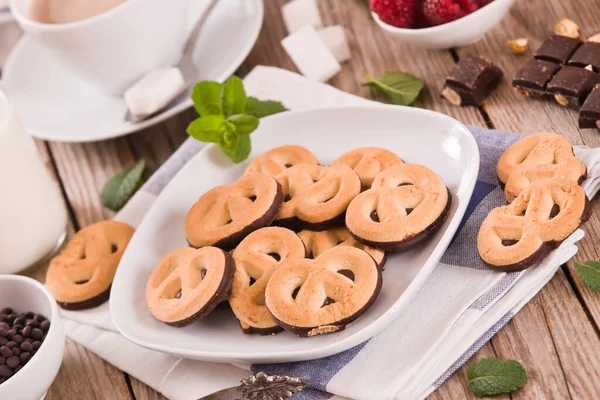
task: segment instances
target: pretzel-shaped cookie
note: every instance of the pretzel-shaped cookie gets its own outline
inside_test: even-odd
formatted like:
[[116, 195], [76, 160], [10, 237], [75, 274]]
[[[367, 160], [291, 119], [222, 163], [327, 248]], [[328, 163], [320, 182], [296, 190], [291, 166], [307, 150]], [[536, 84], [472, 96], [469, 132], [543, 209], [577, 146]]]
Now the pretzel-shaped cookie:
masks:
[[533, 265], [575, 231], [589, 217], [590, 211], [589, 202], [583, 189], [575, 182], [558, 178], [535, 181], [526, 189], [509, 205], [496, 208], [490, 211], [480, 228], [477, 241], [478, 250], [481, 258], [488, 266], [501, 271], [518, 271]]
[[403, 163], [403, 160], [394, 153], [385, 149], [374, 147], [364, 147], [349, 151], [336, 159], [331, 165], [345, 164], [352, 168], [358, 175], [361, 180], [362, 186], [365, 190], [370, 188], [376, 176], [382, 171], [394, 165]]
[[186, 217], [185, 224], [185, 234], [190, 246], [197, 248], [210, 245], [229, 250], [236, 246], [244, 237], [255, 230], [271, 224], [281, 205], [283, 197], [281, 186], [274, 178], [258, 173], [250, 173], [245, 175], [236, 182], [230, 185], [218, 186], [205, 193], [192, 207]]
[[115, 221], [102, 221], [89, 226], [76, 233], [63, 251], [50, 262], [46, 277], [46, 283], [57, 302], [62, 308], [72, 310], [81, 310], [95, 307], [105, 302], [109, 298], [111, 285], [121, 258], [134, 232], [134, 228], [124, 223]]
[[505, 193], [507, 200], [511, 202], [535, 180], [557, 177], [580, 183], [584, 180], [587, 174], [586, 166], [575, 157], [571, 143], [564, 137], [555, 133], [537, 133], [523, 138], [513, 144], [501, 155], [497, 167], [497, 173], [500, 181], [505, 184]]
[[399, 251], [409, 249], [426, 238], [438, 228], [439, 228], [447, 216], [451, 203], [451, 197], [447, 188], [441, 178], [428, 168], [417, 164], [398, 164], [383, 171], [375, 179], [370, 189], [360, 194], [350, 203], [346, 215], [346, 225], [353, 236], [359, 241], [367, 245], [389, 251]]
[[352, 246], [367, 252], [375, 260], [379, 267], [383, 270], [387, 258], [385, 251], [368, 246], [361, 243], [354, 239], [346, 227], [339, 227], [319, 232], [307, 230], [300, 231], [298, 235], [303, 242], [307, 250], [308, 258], [315, 258], [326, 251], [337, 246]]
[[285, 145], [270, 150], [253, 160], [247, 168], [245, 173], [254, 172], [259, 172], [274, 177], [292, 166], [300, 164], [306, 164], [317, 165], [318, 161], [314, 154], [309, 150], [301, 146], [295, 145]]
[[235, 269], [234, 262], [230, 255], [218, 248], [210, 246], [197, 249], [186, 247], [178, 248], [167, 254], [153, 271], [148, 280], [146, 288], [146, 301], [150, 311], [157, 319], [171, 326], [182, 327], [206, 316], [222, 301], [227, 299], [231, 289]]
[[233, 253], [236, 268], [231, 295], [229, 302], [232, 309], [239, 321], [242, 329], [247, 334], [256, 333], [264, 335], [273, 334], [282, 330], [274, 321], [265, 306], [265, 288], [273, 272], [287, 261], [305, 258], [306, 252], [304, 245], [298, 236], [292, 231], [279, 227], [267, 227], [258, 230], [247, 236], [238, 246]]
[[350, 246], [337, 246], [325, 252], [315, 259], [292, 260], [279, 267], [272, 275], [265, 292], [265, 304], [275, 320], [281, 327], [301, 337], [309, 337], [342, 330], [366, 311], [373, 303], [381, 290], [382, 280], [381, 272], [372, 258], [366, 252]]
[[282, 186], [284, 195], [284, 201], [276, 218], [274, 224], [298, 231], [303, 229], [322, 230], [343, 224], [343, 217], [349, 202], [361, 191], [361, 184], [358, 175], [349, 167], [345, 165], [327, 166], [301, 164], [290, 168], [281, 173], [276, 178]]

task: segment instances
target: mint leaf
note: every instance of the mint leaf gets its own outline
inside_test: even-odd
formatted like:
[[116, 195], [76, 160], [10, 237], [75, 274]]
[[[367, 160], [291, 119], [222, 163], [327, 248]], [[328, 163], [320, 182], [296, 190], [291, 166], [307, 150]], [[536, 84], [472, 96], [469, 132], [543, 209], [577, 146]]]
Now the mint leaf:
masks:
[[220, 147], [224, 154], [231, 159], [234, 163], [238, 163], [244, 161], [249, 155], [251, 151], [251, 143], [249, 135], [241, 135], [237, 136], [238, 140], [234, 147], [229, 148], [222, 145]]
[[289, 110], [280, 102], [276, 101], [263, 101], [251, 96], [247, 98], [245, 114], [251, 115], [257, 118], [261, 118]]
[[467, 369], [466, 374], [469, 384], [471, 390], [476, 397], [485, 397], [492, 396], [514, 392], [524, 386], [528, 379], [527, 372], [520, 362], [513, 360], [506, 360], [495, 358], [485, 358], [476, 363], [469, 365]]
[[600, 292], [600, 262], [589, 260], [582, 264], [578, 263], [574, 263], [575, 270], [581, 278], [585, 284], [592, 288], [595, 292]]
[[138, 189], [146, 163], [144, 159], [142, 158], [133, 166], [111, 178], [103, 187], [101, 195], [101, 199], [104, 206], [114, 211], [118, 211], [122, 208]]
[[225, 130], [224, 131], [222, 145], [225, 147], [230, 149], [236, 147], [239, 140], [239, 136], [237, 132], [234, 124], [228, 121], [226, 121], [224, 125]]
[[412, 104], [419, 95], [424, 86], [424, 82], [419, 78], [405, 72], [395, 71], [397, 72], [387, 72], [377, 78], [373, 78], [368, 73], [366, 76], [367, 82], [363, 85], [369, 86], [374, 88], [387, 97], [392, 104], [408, 106]]
[[195, 108], [199, 115], [203, 116], [210, 115], [222, 115], [221, 102], [222, 85], [220, 83], [212, 81], [200, 81], [193, 89], [191, 97]]
[[227, 117], [231, 115], [243, 113], [246, 107], [246, 102], [247, 100], [245, 91], [242, 80], [236, 76], [231, 76], [225, 83], [221, 94], [222, 112]]
[[239, 135], [247, 135], [253, 132], [258, 127], [259, 123], [259, 119], [255, 117], [250, 115], [240, 114], [230, 116], [227, 121], [235, 125], [236, 130]]
[[224, 131], [225, 131], [224, 120], [223, 115], [206, 115], [191, 122], [187, 129], [188, 134], [197, 140], [205, 142], [221, 143]]

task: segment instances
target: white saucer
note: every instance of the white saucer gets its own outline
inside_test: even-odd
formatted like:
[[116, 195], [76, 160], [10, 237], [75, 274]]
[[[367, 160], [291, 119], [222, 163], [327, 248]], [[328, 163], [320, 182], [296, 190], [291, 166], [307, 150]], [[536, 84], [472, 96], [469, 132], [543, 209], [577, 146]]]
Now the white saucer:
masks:
[[[191, 89], [174, 101], [171, 106], [156, 116], [139, 124], [132, 124], [124, 121], [126, 107], [122, 98], [106, 96], [98, 92], [92, 86], [69, 73], [53, 60], [49, 52], [27, 37], [23, 37], [15, 47], [4, 65], [2, 78], [17, 107], [17, 111], [30, 134], [41, 139], [65, 142], [84, 142], [108, 139], [128, 134], [148, 127], [164, 120], [192, 106], [190, 97]], [[262, 25], [264, 10], [262, 0], [221, 0], [201, 32], [202, 37], [195, 52], [199, 67], [198, 80], [224, 81], [239, 67], [254, 46]], [[203, 2], [193, 2], [197, 12], [204, 10]]]

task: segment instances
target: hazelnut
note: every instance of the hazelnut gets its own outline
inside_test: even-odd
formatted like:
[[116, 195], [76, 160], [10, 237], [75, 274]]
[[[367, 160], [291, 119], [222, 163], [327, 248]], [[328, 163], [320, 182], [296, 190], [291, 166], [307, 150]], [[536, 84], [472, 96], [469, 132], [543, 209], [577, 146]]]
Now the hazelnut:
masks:
[[517, 87], [515, 88], [516, 92], [520, 94], [528, 97], [530, 96], [530, 92], [520, 87]]
[[569, 19], [563, 18], [556, 23], [554, 32], [558, 35], [573, 38], [579, 38], [580, 34], [579, 33], [579, 27], [576, 23]]
[[441, 93], [443, 97], [447, 99], [450, 103], [456, 106], [461, 106], [462, 102], [462, 100], [460, 96], [457, 92], [452, 89], [448, 87], [445, 87]]
[[589, 43], [590, 42], [593, 42], [600, 43], [600, 33], [598, 33], [588, 38]]
[[557, 93], [554, 97], [559, 104], [563, 106], [568, 106], [569, 104], [569, 99], [566, 97], [562, 95], [558, 94]]
[[584, 69], [588, 70], [589, 71], [593, 71], [593, 67], [590, 63], [589, 65], [587, 65]]
[[528, 39], [526, 38], [519, 38], [517, 39], [511, 40], [506, 43], [507, 48], [514, 54], [522, 54], [527, 50], [528, 46]]
[[600, 120], [597, 120], [596, 123], [597, 128], [600, 129]]

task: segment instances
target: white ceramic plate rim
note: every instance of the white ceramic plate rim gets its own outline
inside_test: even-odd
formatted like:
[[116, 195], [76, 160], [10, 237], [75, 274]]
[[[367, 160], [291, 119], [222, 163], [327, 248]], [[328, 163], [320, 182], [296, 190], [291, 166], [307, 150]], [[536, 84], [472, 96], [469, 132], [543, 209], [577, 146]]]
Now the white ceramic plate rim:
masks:
[[[58, 141], [66, 143], [80, 143], [111, 139], [130, 134], [157, 124], [175, 115], [180, 113], [193, 106], [192, 98], [186, 97], [184, 101], [147, 120], [140, 123], [127, 125], [125, 129], [117, 130], [110, 132], [97, 132], [92, 136], [86, 137], [79, 140], [66, 138], [62, 140], [53, 134], [49, 135], [43, 132], [28, 128], [28, 132], [33, 136], [43, 140]], [[257, 8], [255, 24], [255, 28], [251, 35], [247, 38], [247, 44], [244, 49], [232, 63], [229, 68], [224, 69], [222, 73], [214, 79], [219, 82], [223, 82], [237, 70], [252, 50], [258, 38], [262, 27], [264, 16], [264, 7], [263, 0], [254, 0]], [[3, 81], [12, 74], [13, 64], [19, 55], [21, 48], [25, 46], [30, 39], [26, 34], [17, 43], [9, 55], [3, 67]]]
[[[463, 196], [459, 205], [434, 250], [408, 286], [396, 302], [373, 322], [354, 334], [343, 338], [334, 343], [310, 349], [294, 350], [267, 354], [263, 352], [238, 354], [234, 352], [212, 351], [177, 348], [137, 338], [121, 320], [113, 317], [113, 321], [118, 331], [131, 341], [144, 347], [189, 358], [220, 362], [229, 362], [233, 360], [241, 360], [256, 363], [276, 358], [296, 361], [320, 358], [339, 353], [357, 345], [367, 340], [382, 330], [401, 314], [408, 303], [412, 299], [436, 266], [452, 240], [466, 211], [477, 180], [480, 160], [478, 146], [471, 132], [460, 122], [446, 115], [425, 109], [410, 108], [413, 113], [432, 114], [438, 118], [445, 119], [452, 125], [461, 130], [465, 138], [470, 144], [474, 151], [471, 155], [472, 165], [467, 169], [471, 172], [461, 188]], [[380, 105], [364, 107], [333, 107], [285, 112], [267, 118], [272, 119], [285, 119], [288, 115], [309, 114], [317, 112], [326, 113], [330, 110], [344, 110], [351, 113], [355, 110], [380, 110], [384, 108], [392, 110], [399, 106]], [[171, 185], [175, 184], [177, 176], [183, 172], [186, 166], [198, 157], [205, 157], [205, 153], [211, 150], [215, 145], [208, 145], [188, 161], [168, 183], [159, 196], [170, 191]], [[113, 316], [119, 314], [117, 296], [112, 295], [110, 301], [110, 308]], [[114, 284], [119, 280], [120, 275], [118, 269]], [[151, 213], [157, 202], [153, 205], [146, 215]], [[123, 257], [127, 256], [127, 249]], [[118, 288], [118, 284], [112, 286]], [[140, 226], [144, 223], [143, 219]]]

